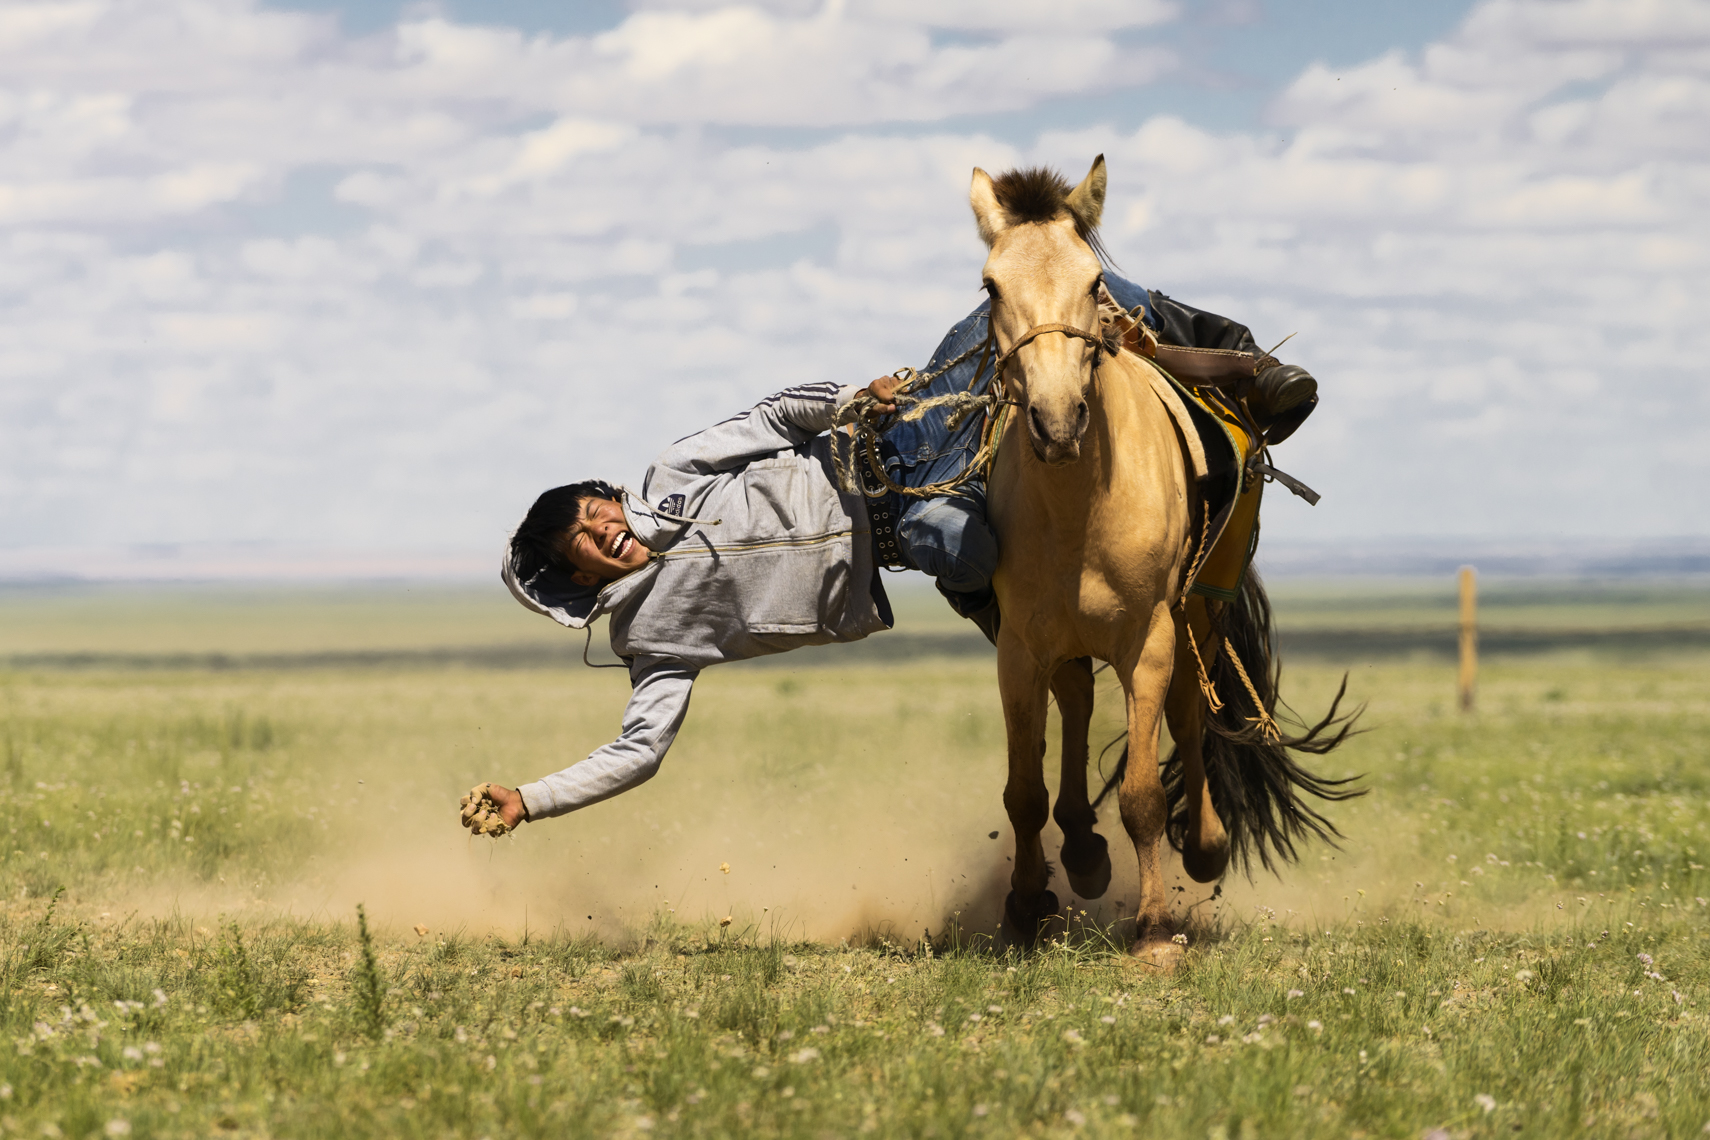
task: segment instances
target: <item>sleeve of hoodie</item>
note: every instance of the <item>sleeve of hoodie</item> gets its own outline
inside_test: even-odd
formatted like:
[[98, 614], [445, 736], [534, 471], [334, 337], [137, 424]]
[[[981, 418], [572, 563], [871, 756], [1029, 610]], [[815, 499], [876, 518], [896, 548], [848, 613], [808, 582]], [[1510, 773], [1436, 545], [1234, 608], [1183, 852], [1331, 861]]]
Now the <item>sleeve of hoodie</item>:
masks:
[[767, 398], [752, 408], [704, 430], [677, 441], [655, 459], [642, 494], [650, 499], [676, 490], [675, 483], [731, 470], [745, 463], [803, 444], [831, 428], [838, 409], [857, 394], [860, 388], [819, 382], [792, 387]]
[[638, 658], [631, 664], [632, 694], [624, 713], [620, 737], [568, 768], [518, 788], [531, 820], [563, 815], [620, 794], [653, 777], [685, 719], [697, 670], [673, 658]]

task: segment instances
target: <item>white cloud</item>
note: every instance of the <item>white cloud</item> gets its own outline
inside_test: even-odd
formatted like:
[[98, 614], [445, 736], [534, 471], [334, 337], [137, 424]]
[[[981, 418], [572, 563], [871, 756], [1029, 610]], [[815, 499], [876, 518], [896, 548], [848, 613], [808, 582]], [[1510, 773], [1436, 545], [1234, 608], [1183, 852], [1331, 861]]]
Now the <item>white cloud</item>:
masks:
[[[818, 13], [833, 13], [878, 22], [972, 31], [1051, 31], [1068, 25], [1083, 33], [1152, 26], [1176, 17], [1180, 6], [1167, 0], [1063, 0], [1046, 6], [1033, 0], [936, 0], [929, 6], [910, 0], [762, 0], [741, 7], [779, 17], [806, 18]], [[729, 7], [727, 0], [643, 0], [630, 6], [644, 11], [707, 12]]]
[[772, 389], [804, 379], [859, 379], [924, 359], [949, 323], [974, 304], [981, 251], [965, 202], [969, 168], [1045, 160], [1077, 177], [1097, 151], [1111, 162], [1110, 245], [1129, 276], [1242, 320], [1322, 375], [1326, 405], [1280, 460], [1328, 495], [1317, 510], [1278, 504], [1274, 533], [1694, 531], [1708, 525], [1706, 391], [1694, 330], [1710, 277], [1710, 5], [1510, 0], [1483, 4], [1443, 43], [1345, 68], [1307, 67], [1270, 109], [1273, 130], [1218, 134], [1163, 115], [1128, 131], [1077, 119], [1023, 147], [976, 132], [871, 127], [1033, 106], [1054, 93], [1099, 96], [1173, 65], [1110, 31], [1169, 18], [1165, 4], [1057, 4], [1069, 37], [1033, 31], [1036, 4], [937, 6], [929, 22], [901, 3], [651, 6], [606, 35], [556, 38], [420, 18], [376, 37], [342, 39], [330, 18], [265, 11], [236, 0], [103, 0], [0, 11], [0, 421], [0, 545], [269, 539], [304, 543], [485, 548], [542, 485], [599, 471], [633, 480], [656, 447]]

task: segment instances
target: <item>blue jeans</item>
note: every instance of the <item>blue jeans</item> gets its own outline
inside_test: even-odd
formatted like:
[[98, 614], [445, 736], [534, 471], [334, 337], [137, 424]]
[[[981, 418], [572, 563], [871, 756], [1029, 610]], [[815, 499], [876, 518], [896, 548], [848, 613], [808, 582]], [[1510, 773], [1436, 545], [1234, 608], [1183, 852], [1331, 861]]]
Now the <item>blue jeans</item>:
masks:
[[902, 512], [895, 529], [901, 546], [917, 569], [935, 576], [941, 589], [958, 594], [978, 594], [988, 590], [998, 561], [998, 541], [987, 520], [984, 484], [972, 481], [953, 495], [913, 501]]

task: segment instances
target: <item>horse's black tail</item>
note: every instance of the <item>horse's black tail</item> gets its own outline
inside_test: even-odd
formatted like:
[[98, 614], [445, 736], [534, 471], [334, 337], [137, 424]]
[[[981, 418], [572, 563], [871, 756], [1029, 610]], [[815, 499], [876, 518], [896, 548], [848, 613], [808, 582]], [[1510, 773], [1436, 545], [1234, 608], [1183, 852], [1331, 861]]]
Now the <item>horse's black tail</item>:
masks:
[[[1323, 756], [1339, 746], [1350, 734], [1364, 706], [1344, 715], [1338, 711], [1346, 690], [1346, 674], [1328, 712], [1316, 723], [1274, 740], [1260, 725], [1260, 714], [1238, 668], [1220, 644], [1223, 637], [1235, 649], [1267, 716], [1276, 716], [1281, 665], [1274, 651], [1275, 636], [1270, 603], [1256, 571], [1249, 567], [1237, 601], [1223, 606], [1215, 622], [1218, 647], [1207, 667], [1223, 707], [1206, 713], [1201, 745], [1212, 802], [1230, 838], [1232, 860], [1251, 874], [1255, 857], [1266, 870], [1275, 870], [1275, 860], [1295, 861], [1297, 842], [1313, 836], [1333, 843], [1340, 830], [1305, 802], [1301, 793], [1336, 802], [1365, 794], [1363, 789], [1348, 787], [1357, 777], [1334, 779], [1317, 776], [1296, 762], [1290, 751]], [[1182, 849], [1188, 823], [1182, 761], [1174, 748], [1160, 768], [1168, 805], [1167, 836], [1177, 851]], [[1126, 747], [1094, 807], [1120, 785], [1129, 757]]]

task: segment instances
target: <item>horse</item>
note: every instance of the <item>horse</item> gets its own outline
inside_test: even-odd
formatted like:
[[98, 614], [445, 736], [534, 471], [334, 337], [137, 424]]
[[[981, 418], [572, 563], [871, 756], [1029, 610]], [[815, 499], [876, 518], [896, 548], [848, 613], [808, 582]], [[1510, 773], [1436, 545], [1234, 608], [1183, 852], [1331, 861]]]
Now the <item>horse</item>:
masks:
[[[1289, 749], [1323, 754], [1342, 742], [1354, 718], [1337, 716], [1341, 692], [1325, 718], [1300, 735], [1283, 737], [1270, 719], [1278, 681], [1268, 603], [1256, 574], [1249, 571], [1237, 602], [1187, 605], [1184, 592], [1205, 505], [1190, 471], [1181, 430], [1155, 390], [1147, 358], [1109, 342], [1099, 329], [1104, 253], [1097, 234], [1108, 181], [1102, 154], [1077, 186], [1043, 167], [991, 176], [976, 167], [969, 200], [988, 255], [983, 268], [997, 383], [1010, 406], [988, 476], [989, 512], [1001, 548], [994, 584], [1001, 611], [996, 664], [1007, 738], [1008, 775], [1003, 798], [1015, 835], [1014, 865], [1004, 918], [1011, 935], [1030, 945], [1060, 909], [1041, 839], [1049, 802], [1043, 775], [1047, 692], [1055, 696], [1063, 721], [1062, 774], [1054, 817], [1063, 832], [1061, 863], [1076, 894], [1097, 899], [1108, 889], [1112, 863], [1087, 789], [1088, 735], [1094, 692], [1092, 657], [1110, 663], [1126, 694], [1128, 754], [1112, 783], [1139, 863], [1140, 889], [1131, 955], [1163, 970], [1175, 968], [1185, 941], [1170, 913], [1162, 865], [1166, 831], [1195, 881], [1217, 881], [1235, 858], [1247, 865], [1294, 859], [1296, 838], [1339, 835], [1300, 795], [1339, 799], [1360, 793], [1300, 768]], [[1207, 705], [1195, 652], [1230, 693], [1218, 713]], [[1177, 749], [1163, 766], [1158, 760], [1160, 716], [1166, 719]], [[1252, 669], [1213, 652], [1225, 639]], [[1229, 666], [1242, 670], [1242, 686], [1229, 686]]]

